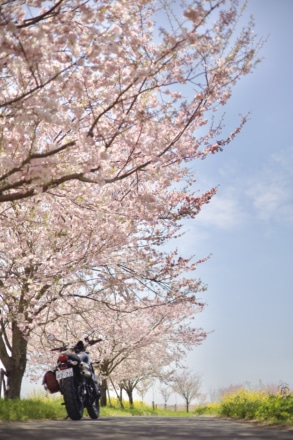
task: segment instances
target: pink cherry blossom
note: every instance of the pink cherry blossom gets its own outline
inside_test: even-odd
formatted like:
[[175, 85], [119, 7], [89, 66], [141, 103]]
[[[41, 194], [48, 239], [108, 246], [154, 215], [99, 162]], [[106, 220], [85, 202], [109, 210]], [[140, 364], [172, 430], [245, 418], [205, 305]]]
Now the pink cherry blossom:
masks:
[[[191, 317], [203, 309], [205, 287], [195, 276], [196, 267], [205, 257], [196, 262], [172, 246], [181, 233], [184, 219], [194, 219], [204, 204], [209, 203], [216, 191], [213, 187], [202, 194], [196, 191], [192, 162], [223, 150], [242, 129], [246, 121], [245, 115], [236, 127], [225, 128], [222, 116], [216, 117], [218, 105], [226, 103], [239, 79], [254, 70], [260, 44], [252, 30], [254, 25], [250, 21], [236, 37], [233, 33], [240, 11], [237, 0], [187, 1], [178, 14], [169, 14], [159, 1], [129, 0], [80, 2], [76, 0], [11, 0], [1, 4], [0, 25], [0, 155], [1, 159], [0, 198], [1, 245], [0, 290], [1, 322], [0, 359], [9, 375], [9, 397], [19, 396], [23, 373], [42, 357], [45, 366], [48, 347], [45, 336], [49, 331], [58, 333], [59, 338], [80, 338], [79, 331], [91, 331], [99, 315], [100, 326], [106, 337], [98, 353], [105, 367], [102, 373], [117, 382], [130, 377], [130, 362], [143, 372], [160, 351], [162, 357], [156, 371], [162, 371], [170, 362], [184, 358], [185, 351], [205, 338], [205, 332], [187, 324]], [[133, 324], [141, 328], [135, 333]]]

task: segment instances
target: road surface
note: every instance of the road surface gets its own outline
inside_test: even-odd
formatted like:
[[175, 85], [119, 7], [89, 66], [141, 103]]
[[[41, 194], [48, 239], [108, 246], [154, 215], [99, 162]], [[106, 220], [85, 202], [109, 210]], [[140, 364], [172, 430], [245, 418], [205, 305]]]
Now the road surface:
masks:
[[253, 424], [221, 419], [214, 417], [175, 418], [157, 417], [140, 417], [102, 417], [97, 421], [84, 418], [79, 421], [63, 420], [51, 421], [7, 422], [0, 422], [0, 440], [7, 440], [70, 440], [176, 440], [208, 440], [215, 439], [236, 440], [251, 439], [255, 440], [264, 439], [293, 440], [293, 427], [289, 428], [261, 427]]

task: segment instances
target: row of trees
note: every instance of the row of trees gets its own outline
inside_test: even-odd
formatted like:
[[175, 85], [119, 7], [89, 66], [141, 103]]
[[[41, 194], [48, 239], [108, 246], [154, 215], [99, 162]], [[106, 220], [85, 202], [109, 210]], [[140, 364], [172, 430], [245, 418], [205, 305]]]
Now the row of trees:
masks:
[[[99, 361], [98, 371], [102, 384], [102, 405], [106, 404], [108, 387], [114, 390], [124, 389], [127, 393], [131, 404], [133, 400], [133, 392], [136, 386], [147, 379], [159, 378], [166, 381], [174, 374], [175, 369], [181, 366], [187, 350], [202, 342], [207, 335], [202, 329], [191, 326], [191, 321], [201, 310], [204, 304], [197, 304], [192, 300], [183, 300], [164, 303], [157, 298], [152, 300], [146, 298], [137, 302], [136, 307], [133, 301], [131, 312], [121, 304], [119, 308], [111, 309], [108, 304], [93, 304], [90, 309], [88, 299], [78, 298], [76, 302], [76, 307], [61, 308], [62, 318], [47, 324], [45, 331], [41, 325], [31, 332], [32, 340], [39, 340], [42, 345], [42, 352], [30, 352], [30, 364], [40, 364], [40, 358], [46, 370], [49, 366], [54, 366], [55, 360], [50, 351], [51, 345], [47, 338], [48, 334], [62, 335], [63, 340], [76, 341], [83, 336], [96, 329], [103, 341], [90, 348], [93, 361]], [[32, 372], [30, 373], [31, 379], [38, 379]]]
[[227, 102], [237, 81], [255, 68], [257, 45], [250, 21], [237, 35], [233, 33], [242, 11], [236, 1], [213, 0], [184, 2], [179, 12], [160, 0], [94, 0], [89, 2], [77, 0], [3, 0], [0, 6], [0, 33], [1, 43], [0, 66], [0, 223], [2, 238], [0, 245], [0, 359], [8, 379], [7, 397], [19, 397], [24, 373], [37, 362], [46, 365], [49, 346], [47, 335], [52, 332], [60, 339], [75, 339], [98, 328], [105, 337], [97, 353], [101, 361], [101, 373], [106, 378], [115, 376], [115, 382], [131, 379], [150, 370], [161, 373], [168, 365], [181, 363], [186, 350], [203, 341], [206, 333], [192, 324], [191, 318], [203, 309], [202, 293], [206, 288], [193, 277], [198, 261], [177, 251], [173, 241], [181, 235], [184, 219], [193, 219], [217, 191], [213, 188], [204, 193], [197, 192], [189, 163], [222, 150], [244, 126], [245, 116], [231, 132], [225, 133], [222, 114], [216, 117], [218, 108]]
[[[143, 377], [139, 377], [133, 380], [130, 379], [120, 382], [118, 389], [119, 393], [112, 382], [112, 390], [114, 389], [122, 407], [123, 407], [123, 401], [122, 394], [124, 390], [128, 396], [130, 408], [134, 405], [133, 395], [135, 390], [140, 395], [143, 400], [147, 392], [151, 387], [160, 393], [163, 399], [165, 409], [166, 409], [168, 401], [172, 393], [178, 394], [184, 400], [186, 411], [189, 412], [191, 402], [195, 399], [201, 399], [204, 397], [201, 391], [201, 385], [202, 381], [199, 375], [189, 370], [184, 369], [183, 371], [178, 371], [171, 375], [159, 378], [159, 386], [156, 386], [156, 382], [157, 377], [147, 376]], [[155, 406], [155, 402], [153, 400], [153, 406]]]

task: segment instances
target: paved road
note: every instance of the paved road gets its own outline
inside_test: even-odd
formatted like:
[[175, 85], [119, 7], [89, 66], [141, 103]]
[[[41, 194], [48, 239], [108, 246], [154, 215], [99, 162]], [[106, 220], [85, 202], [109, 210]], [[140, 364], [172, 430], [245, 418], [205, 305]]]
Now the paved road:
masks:
[[0, 422], [0, 440], [21, 440], [25, 439], [32, 440], [106, 440], [199, 440], [219, 439], [232, 440], [254, 439], [252, 440], [264, 439], [293, 440], [293, 429], [271, 428], [263, 428], [252, 424], [226, 420], [210, 417], [181, 418], [141, 417], [103, 417], [96, 421], [84, 418], [80, 421], [61, 420], [55, 421], [7, 422]]

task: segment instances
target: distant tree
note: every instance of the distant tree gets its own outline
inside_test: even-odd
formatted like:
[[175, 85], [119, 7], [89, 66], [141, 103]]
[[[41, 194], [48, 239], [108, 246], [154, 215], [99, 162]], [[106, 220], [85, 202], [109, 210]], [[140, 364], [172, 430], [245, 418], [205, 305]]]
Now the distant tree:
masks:
[[188, 371], [185, 371], [180, 374], [176, 375], [173, 379], [172, 389], [185, 400], [186, 407], [186, 411], [189, 412], [189, 408], [191, 401], [200, 396], [201, 379], [199, 375]]
[[147, 377], [142, 380], [136, 385], [136, 389], [138, 393], [141, 397], [142, 401], [143, 401], [146, 394], [148, 390], [149, 390], [153, 383], [154, 379], [150, 377]]
[[172, 393], [172, 389], [163, 385], [161, 385], [160, 387], [159, 385], [159, 390], [161, 395], [162, 395], [164, 401], [164, 405], [166, 409], [167, 402], [170, 397], [171, 393]]
[[225, 387], [219, 388], [211, 393], [210, 392], [211, 398], [211, 399], [213, 402], [217, 402], [223, 398], [224, 396], [229, 395], [233, 393], [237, 393], [239, 390], [244, 388], [244, 385], [242, 384], [233, 384], [235, 385], [230, 384], [229, 386]]
[[133, 407], [134, 402], [133, 397], [133, 393], [141, 378], [137, 378], [133, 379], [129, 379], [123, 380], [120, 384], [120, 388], [126, 391], [129, 400], [129, 404], [132, 409]]

